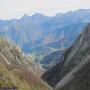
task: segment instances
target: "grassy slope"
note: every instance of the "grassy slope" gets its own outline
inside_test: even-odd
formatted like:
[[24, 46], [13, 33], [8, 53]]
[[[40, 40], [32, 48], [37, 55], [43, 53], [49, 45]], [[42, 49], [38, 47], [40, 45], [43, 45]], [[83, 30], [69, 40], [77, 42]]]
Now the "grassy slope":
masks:
[[[35, 77], [38, 75], [34, 75], [33, 72], [28, 69], [25, 68], [27, 67], [25, 67], [27, 63], [25, 62], [23, 57], [21, 56], [23, 55], [19, 55], [18, 52], [14, 51], [14, 52], [15, 54], [12, 53], [13, 51], [11, 52], [10, 48], [11, 48], [9, 44], [5, 41], [2, 39], [0, 39], [0, 88], [5, 87], [12, 87], [10, 88], [15, 87], [19, 88], [17, 89], [20, 90], [50, 90], [50, 87], [42, 82], [40, 79], [40, 78]], [[7, 62], [6, 62], [6, 60], [10, 62], [12, 64], [10, 65], [9, 66]], [[16, 57], [17, 58], [15, 62], [17, 63], [13, 63], [15, 58], [13, 57]], [[3, 58], [2, 56], [3, 54]], [[22, 67], [23, 65], [23, 69]]]

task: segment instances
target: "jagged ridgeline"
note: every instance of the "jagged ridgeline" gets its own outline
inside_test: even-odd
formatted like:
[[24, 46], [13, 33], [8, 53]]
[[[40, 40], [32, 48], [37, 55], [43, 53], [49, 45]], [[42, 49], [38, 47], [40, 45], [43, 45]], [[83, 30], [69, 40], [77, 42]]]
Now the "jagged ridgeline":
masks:
[[54, 90], [90, 90], [90, 24], [88, 24], [84, 30], [80, 35], [74, 44], [67, 50], [62, 58], [59, 63], [50, 69], [49, 71], [45, 72], [43, 76], [42, 77], [46, 82], [53, 87], [54, 87]]
[[[51, 90], [51, 89], [48, 85], [43, 82], [42, 81], [39, 77], [40, 77], [41, 71], [39, 67], [40, 66], [38, 66], [31, 61], [30, 58], [26, 58], [22, 53], [20, 49], [17, 47], [16, 47], [10, 43], [8, 43], [5, 39], [1, 38], [0, 37], [0, 90], [1, 90], [1, 88], [14, 88], [16, 90]], [[6, 90], [8, 89], [4, 89]]]

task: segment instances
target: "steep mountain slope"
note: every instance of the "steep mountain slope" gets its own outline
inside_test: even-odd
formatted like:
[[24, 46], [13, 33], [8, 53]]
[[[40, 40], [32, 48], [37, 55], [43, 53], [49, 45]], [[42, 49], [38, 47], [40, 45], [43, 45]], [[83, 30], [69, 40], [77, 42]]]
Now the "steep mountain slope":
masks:
[[80, 35], [76, 41], [65, 53], [63, 57], [60, 61], [60, 63], [59, 63], [53, 67], [42, 76], [43, 79], [49, 83], [47, 84], [49, 84], [55, 88], [55, 90], [68, 90], [66, 89], [71, 90], [88, 90], [90, 89], [89, 85], [90, 87], [90, 24], [88, 24], [86, 28], [84, 30]]
[[30, 61], [30, 57], [29, 59], [23, 55], [19, 48], [17, 48], [9, 43], [4, 39], [0, 38], [0, 87], [1, 89], [6, 88], [6, 89], [11, 88], [12, 90], [12, 88], [16, 89], [15, 88], [19, 90], [51, 90], [51, 89], [48, 85], [43, 82], [42, 81], [40, 78], [41, 73], [42, 73], [38, 65], [34, 64], [34, 62]]
[[60, 57], [61, 59], [65, 51], [63, 50], [58, 50], [56, 51], [55, 51], [51, 53], [50, 54], [45, 56], [41, 61], [40, 64], [41, 62], [42, 67], [45, 67], [43, 68], [48, 69], [55, 65], [57, 62], [58, 64]]
[[[5, 37], [13, 43], [20, 46], [22, 50], [26, 53], [35, 52], [37, 53], [38, 52], [39, 54], [43, 52], [43, 53], [47, 52], [47, 47], [48, 49], [53, 48], [55, 49], [62, 48], [62, 45], [65, 48], [69, 47], [76, 39], [82, 30], [82, 29], [90, 20], [90, 16], [89, 18], [90, 12], [90, 10], [86, 9], [85, 10], [83, 9], [84, 10], [79, 10], [71, 12], [64, 13], [62, 14], [58, 14], [52, 17], [48, 17], [41, 14], [37, 14], [30, 16], [24, 15], [21, 19], [17, 20], [18, 19], [6, 20], [0, 20], [0, 37]], [[48, 52], [52, 52], [50, 51], [48, 51]]]

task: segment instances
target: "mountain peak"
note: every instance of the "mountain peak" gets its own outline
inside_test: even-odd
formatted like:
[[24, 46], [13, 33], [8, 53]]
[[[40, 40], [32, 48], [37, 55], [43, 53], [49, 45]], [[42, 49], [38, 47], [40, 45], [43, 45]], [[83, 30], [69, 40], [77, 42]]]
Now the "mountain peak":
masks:
[[24, 14], [21, 19], [27, 20], [26, 19], [30, 18], [31, 17], [26, 14]]
[[44, 15], [40, 13], [36, 13], [31, 16], [44, 16]]

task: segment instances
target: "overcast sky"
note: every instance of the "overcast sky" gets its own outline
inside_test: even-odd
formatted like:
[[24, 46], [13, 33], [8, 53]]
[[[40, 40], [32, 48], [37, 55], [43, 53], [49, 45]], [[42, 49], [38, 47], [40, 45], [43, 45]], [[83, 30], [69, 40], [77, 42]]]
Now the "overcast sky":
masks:
[[31, 15], [35, 13], [43, 13], [43, 14], [51, 16], [56, 14], [56, 13], [69, 11], [70, 10], [82, 9], [86, 8], [90, 8], [90, 0], [0, 0], [0, 19], [3, 19], [1, 18], [6, 19], [15, 18], [19, 18], [25, 14]]

